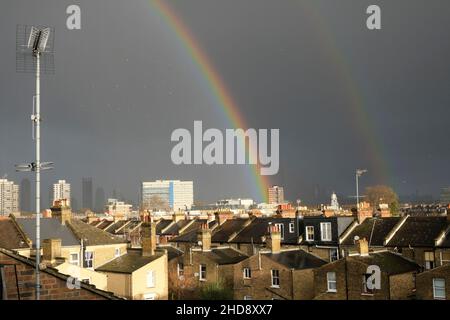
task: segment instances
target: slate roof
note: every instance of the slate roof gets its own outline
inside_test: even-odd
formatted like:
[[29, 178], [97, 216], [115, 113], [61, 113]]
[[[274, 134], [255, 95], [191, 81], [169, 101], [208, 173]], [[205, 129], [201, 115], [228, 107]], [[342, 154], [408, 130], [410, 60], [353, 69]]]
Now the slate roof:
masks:
[[166, 230], [163, 231], [165, 232], [161, 232], [161, 235], [177, 235], [179, 234], [179, 230], [186, 226], [187, 224], [191, 223], [192, 220], [181, 220], [173, 224]]
[[113, 244], [126, 243], [127, 241], [117, 236], [115, 236], [107, 232], [92, 226], [77, 219], [71, 219], [71, 221], [67, 224], [79, 240], [80, 239], [84, 239], [84, 245], [104, 245]]
[[270, 259], [291, 269], [297, 269], [295, 270], [305, 269], [316, 268], [321, 266], [327, 263], [327, 261], [321, 259], [301, 249], [296, 250], [290, 250], [282, 251], [276, 254], [270, 253], [261, 253]]
[[[267, 235], [269, 223], [273, 225], [279, 223], [284, 225], [284, 237], [281, 241], [282, 244], [297, 244], [298, 240], [298, 234], [296, 231], [297, 219], [293, 218], [255, 218], [250, 224], [237, 234], [237, 236], [232, 239], [229, 243], [250, 243], [261, 244], [265, 242], [262, 239], [263, 236]], [[294, 223], [294, 232], [290, 232], [289, 227], [289, 223]]]
[[248, 256], [241, 252], [235, 249], [229, 247], [225, 247], [221, 248], [220, 247], [216, 248], [213, 248], [209, 251], [204, 251], [200, 253], [205, 256], [219, 265], [223, 265], [234, 264], [246, 259]]
[[157, 247], [162, 250], [166, 250], [168, 255], [168, 259], [169, 261], [175, 258], [179, 257], [183, 255], [183, 251], [170, 245], [161, 245]]
[[105, 231], [106, 231], [112, 234], [115, 234], [118, 229], [125, 225], [125, 224], [129, 222], [125, 220], [120, 220], [116, 222], [108, 227]]
[[196, 219], [195, 222], [188, 226], [182, 233], [182, 234], [174, 238], [169, 240], [171, 242], [184, 242], [193, 243], [197, 242], [197, 231], [201, 228], [202, 224], [207, 223], [208, 223], [208, 227], [211, 229], [215, 226], [217, 222], [216, 221], [212, 221], [208, 222], [207, 219]]
[[142, 249], [128, 249], [127, 253], [122, 255], [111, 261], [95, 269], [95, 271], [130, 274], [137, 270], [154, 261], [164, 256], [163, 252], [157, 252], [151, 256], [142, 256]]
[[29, 248], [29, 246], [27, 243], [27, 239], [21, 233], [17, 228], [11, 218], [6, 218], [4, 219], [0, 219], [0, 248], [10, 249], [14, 249]]
[[438, 237], [448, 226], [447, 217], [427, 217], [421, 216], [419, 217], [408, 217], [401, 227], [387, 244], [388, 247], [406, 247], [410, 246], [417, 247], [431, 247], [435, 246], [435, 241]]
[[[77, 246], [81, 244], [74, 234], [67, 225], [62, 225], [58, 218], [40, 218], [40, 236], [41, 240], [48, 239], [61, 239], [62, 243], [60, 244], [63, 246]], [[17, 223], [30, 240], [31, 239], [33, 248], [35, 248], [36, 240], [36, 220], [33, 218], [17, 218], [16, 221]], [[96, 229], [95, 227], [89, 226], [92, 228]]]
[[159, 219], [156, 225], [156, 232], [159, 236], [160, 235], [163, 229], [164, 229], [172, 223], [174, 221], [171, 219]]
[[384, 241], [389, 233], [400, 220], [400, 217], [387, 217], [383, 218], [370, 218], [366, 219], [359, 225], [355, 227], [342, 243], [342, 245], [354, 245], [354, 239], [357, 235], [360, 239], [365, 238], [370, 242], [369, 246], [384, 246]]
[[235, 232], [240, 231], [249, 220], [250, 219], [242, 219], [239, 218], [235, 219], [231, 219], [227, 220], [224, 222], [214, 230], [212, 237], [212, 242], [215, 243], [223, 243], [227, 242], [230, 236]]
[[380, 267], [381, 271], [387, 273], [388, 275], [392, 275], [410, 272], [413, 271], [419, 271], [421, 267], [413, 261], [406, 258], [398, 254], [388, 251], [384, 251], [380, 252], [371, 253], [366, 256], [362, 256], [358, 255], [345, 257], [350, 260], [354, 260], [362, 262], [368, 265], [376, 265]]
[[99, 224], [98, 223], [97, 221], [97, 225], [93, 225], [100, 229], [103, 230], [104, 230], [109, 226], [114, 223], [114, 221], [104, 220]]

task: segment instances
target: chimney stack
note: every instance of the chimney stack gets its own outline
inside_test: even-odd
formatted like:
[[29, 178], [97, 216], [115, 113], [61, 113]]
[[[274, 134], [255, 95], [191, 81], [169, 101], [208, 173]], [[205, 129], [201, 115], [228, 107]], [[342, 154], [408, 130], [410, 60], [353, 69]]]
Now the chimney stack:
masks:
[[369, 203], [367, 202], [361, 202], [359, 206], [359, 208], [357, 208], [357, 219], [360, 224], [367, 218], [372, 218], [373, 216], [373, 210]]
[[369, 251], [368, 242], [366, 238], [363, 238], [357, 241], [357, 247], [358, 251], [361, 256], [367, 256], [369, 255]]
[[185, 219], [185, 215], [184, 212], [180, 211], [177, 212], [172, 215], [172, 217], [174, 222], [176, 223], [180, 221]]
[[61, 244], [62, 240], [60, 239], [44, 239], [42, 244], [43, 250], [43, 261], [51, 264], [55, 262], [57, 257], [61, 257]]
[[142, 256], [146, 257], [154, 255], [156, 250], [156, 225], [157, 224], [153, 223], [146, 222], [141, 225], [142, 235]]
[[281, 233], [278, 227], [274, 225], [269, 225], [269, 234], [266, 240], [266, 245], [268, 249], [270, 249], [273, 254], [278, 254], [281, 250]]
[[58, 218], [63, 226], [67, 223], [65, 222], [70, 222], [72, 214], [71, 209], [68, 204], [67, 199], [62, 199], [60, 200], [56, 200], [51, 208], [51, 213], [52, 217], [57, 218]]
[[234, 217], [234, 213], [230, 211], [219, 211], [215, 213], [216, 220], [220, 226], [221, 225], [225, 222], [225, 221], [229, 219], [233, 219]]
[[205, 223], [201, 225], [201, 229], [197, 232], [197, 239], [200, 243], [201, 242], [202, 251], [209, 251], [211, 248], [211, 232], [208, 227], [208, 225], [209, 224]]

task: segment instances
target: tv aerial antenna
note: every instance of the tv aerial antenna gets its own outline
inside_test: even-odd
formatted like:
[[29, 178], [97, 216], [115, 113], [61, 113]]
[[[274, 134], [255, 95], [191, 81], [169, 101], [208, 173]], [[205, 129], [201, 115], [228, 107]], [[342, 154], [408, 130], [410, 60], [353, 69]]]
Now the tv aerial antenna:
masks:
[[34, 73], [35, 77], [35, 94], [33, 97], [33, 111], [31, 116], [32, 126], [32, 136], [35, 143], [35, 160], [30, 163], [19, 164], [15, 166], [17, 172], [34, 172], [36, 179], [36, 245], [36, 300], [40, 300], [40, 253], [41, 249], [40, 242], [40, 175], [41, 171], [52, 169], [53, 162], [41, 162], [40, 153], [40, 144], [41, 140], [40, 129], [41, 118], [40, 105], [40, 74], [54, 74], [54, 28], [46, 26], [17, 25], [16, 36], [16, 71], [22, 73]]

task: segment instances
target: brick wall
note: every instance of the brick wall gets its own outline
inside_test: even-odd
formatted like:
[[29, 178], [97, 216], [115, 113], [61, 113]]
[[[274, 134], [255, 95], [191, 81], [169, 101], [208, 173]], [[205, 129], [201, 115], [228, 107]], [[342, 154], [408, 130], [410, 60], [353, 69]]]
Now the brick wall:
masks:
[[[35, 300], [35, 288], [30, 286], [35, 285], [35, 269], [27, 264], [18, 260], [12, 258], [4, 253], [0, 252], [0, 264], [16, 264], [17, 274], [19, 285], [19, 295], [17, 291], [16, 280], [14, 266], [9, 265], [4, 267], [5, 281], [7, 289], [7, 300], [18, 300], [20, 295], [20, 300]], [[45, 272], [41, 271], [40, 276], [42, 288], [41, 289], [41, 300], [103, 300], [107, 298], [83, 288], [79, 289], [68, 289], [66, 280]]]
[[450, 265], [446, 265], [418, 274], [416, 278], [416, 295], [417, 299], [430, 300], [434, 299], [433, 292], [433, 278], [441, 278], [445, 279], [446, 293], [446, 300], [450, 300]]

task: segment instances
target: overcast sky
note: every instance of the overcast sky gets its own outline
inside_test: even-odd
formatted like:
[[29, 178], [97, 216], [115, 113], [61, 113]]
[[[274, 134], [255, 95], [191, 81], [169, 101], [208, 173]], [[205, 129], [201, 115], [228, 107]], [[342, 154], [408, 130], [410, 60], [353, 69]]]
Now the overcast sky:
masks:
[[[449, 1], [284, 0], [169, 0], [170, 4], [195, 36], [228, 87], [250, 128], [280, 128], [280, 173], [270, 178], [273, 184], [284, 185], [287, 199], [315, 202], [318, 195], [327, 199], [334, 190], [343, 201], [354, 194], [354, 169], [366, 167], [369, 171], [361, 180], [362, 187], [377, 183], [389, 184], [401, 195], [416, 193], [438, 196], [441, 188], [450, 185], [449, 156], [450, 78]], [[15, 72], [15, 36], [17, 24], [45, 24], [55, 26], [56, 74], [42, 77], [42, 160], [55, 162], [55, 169], [43, 176], [44, 201], [49, 185], [59, 179], [71, 181], [74, 195], [81, 203], [81, 177], [93, 176], [94, 188], [103, 187], [108, 197], [115, 190], [131, 201], [138, 201], [139, 181], [165, 178], [194, 180], [196, 200], [211, 202], [224, 197], [259, 197], [247, 166], [176, 166], [171, 163], [170, 152], [174, 144], [170, 140], [171, 132], [178, 127], [193, 130], [193, 120], [203, 120], [203, 127], [224, 129], [230, 126], [187, 52], [169, 26], [146, 0], [46, 1], [2, 0], [0, 14], [1, 43], [0, 64], [0, 173], [18, 182], [27, 175], [14, 173], [14, 164], [32, 160], [34, 156], [30, 118], [34, 86], [33, 77]], [[379, 4], [382, 10], [382, 30], [370, 31], [366, 28], [366, 9], [369, 4]], [[77, 3], [81, 8], [81, 30], [66, 30], [66, 6]]]

